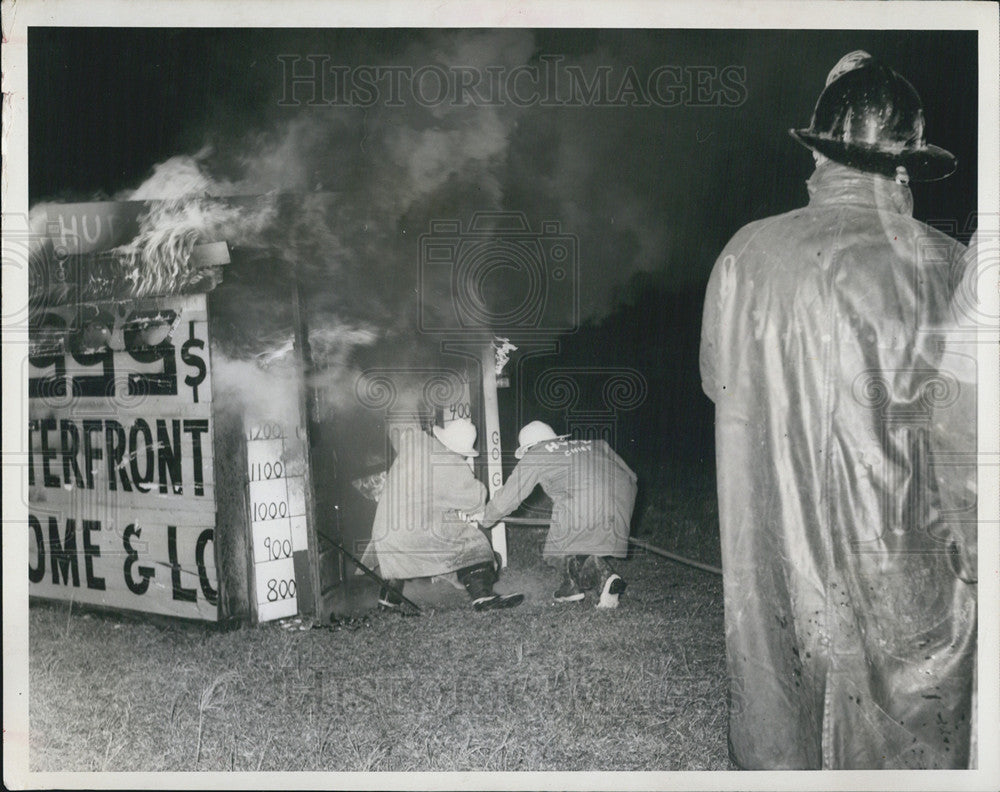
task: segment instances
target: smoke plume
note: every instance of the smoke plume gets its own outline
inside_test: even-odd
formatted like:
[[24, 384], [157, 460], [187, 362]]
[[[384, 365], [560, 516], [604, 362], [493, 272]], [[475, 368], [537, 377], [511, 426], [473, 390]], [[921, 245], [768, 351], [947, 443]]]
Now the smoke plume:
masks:
[[[649, 137], [649, 114], [613, 112], [588, 114], [586, 126], [576, 113], [514, 103], [409, 103], [398, 106], [302, 106], [263, 114], [259, 128], [217, 133], [200, 151], [159, 162], [144, 183], [116, 198], [151, 202], [137, 238], [113, 252], [137, 293], [153, 292], [165, 282], [184, 283], [190, 251], [199, 240], [228, 240], [234, 262], [225, 272], [224, 288], [238, 296], [218, 324], [224, 337], [223, 352], [234, 360], [272, 362], [287, 356], [292, 340], [288, 302], [298, 299], [309, 335], [314, 383], [350, 402], [353, 383], [366, 366], [443, 366], [437, 337], [421, 332], [422, 315], [447, 315], [456, 296], [444, 288], [433, 294], [421, 280], [419, 239], [435, 220], [456, 220], [464, 229], [475, 211], [522, 211], [536, 230], [542, 221], [555, 221], [578, 242], [578, 322], [599, 317], [612, 307], [615, 291], [636, 271], [658, 268], [666, 255], [668, 236], [653, 197], [656, 185], [643, 178], [643, 165], [617, 162], [623, 139]], [[390, 67], [457, 67], [508, 74], [522, 66], [538, 66], [540, 52], [533, 32], [520, 30], [424, 32], [379, 64]], [[566, 60], [584, 70], [621, 65], [620, 54], [600, 50]], [[490, 282], [495, 300], [516, 299], [520, 285], [499, 277]], [[628, 179], [618, 178], [622, 168], [634, 171]], [[572, 291], [549, 299], [570, 299]]]

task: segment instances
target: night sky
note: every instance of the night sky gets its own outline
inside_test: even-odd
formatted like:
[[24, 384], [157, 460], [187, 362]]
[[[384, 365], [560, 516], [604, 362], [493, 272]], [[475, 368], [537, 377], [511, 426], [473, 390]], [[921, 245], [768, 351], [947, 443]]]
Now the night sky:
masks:
[[[508, 202], [517, 203], [539, 177], [577, 179], [572, 186], [588, 188], [575, 198], [586, 206], [615, 184], [641, 200], [654, 219], [686, 241], [692, 237], [724, 242], [734, 228], [748, 220], [800, 204], [812, 160], [786, 133], [788, 128], [806, 126], [828, 71], [844, 52], [861, 48], [886, 61], [915, 85], [924, 102], [929, 140], [956, 153], [961, 167], [951, 179], [916, 189], [916, 216], [965, 220], [975, 200], [976, 54], [975, 33], [922, 31], [756, 31], [510, 30], [494, 34], [523, 40], [504, 44], [529, 65], [543, 56], [563, 56], [563, 63], [613, 67], [617, 78], [629, 64], [643, 77], [658, 65], [746, 68], [745, 99], [738, 108], [710, 107], [524, 108], [510, 143]], [[105, 198], [138, 185], [157, 163], [177, 154], [193, 154], [208, 143], [245, 149], [248, 136], [272, 132], [302, 111], [278, 105], [285, 88], [281, 56], [328, 54], [336, 65], [442, 62], [442, 42], [467, 37], [467, 51], [490, 61], [489, 31], [177, 29], [33, 28], [29, 31], [30, 163], [29, 200]], [[407, 121], [408, 107], [380, 118], [386, 126]], [[321, 108], [331, 122], [351, 109]], [[555, 162], [565, 152], [580, 154], [579, 163]], [[356, 138], [378, 136], [378, 128], [355, 129]], [[667, 271], [689, 270], [678, 261], [661, 261]], [[703, 279], [705, 266], [691, 266]]]
[[[579, 242], [580, 332], [560, 339], [563, 364], [627, 365], [643, 373], [650, 385], [646, 403], [626, 421], [624, 457], [653, 464], [668, 454], [706, 462], [711, 454], [711, 406], [699, 391], [697, 349], [702, 293], [715, 258], [733, 233], [745, 223], [803, 205], [813, 158], [788, 135], [788, 128], [806, 126], [829, 69], [850, 50], [865, 49], [911, 80], [924, 101], [928, 141], [954, 152], [960, 168], [949, 180], [914, 186], [915, 216], [963, 235], [976, 204], [977, 51], [975, 33], [850, 31], [418, 30], [32, 29], [29, 34], [29, 201], [122, 200], [152, 176], [156, 164], [187, 155], [181, 164], [230, 193], [330, 191], [344, 198], [332, 241], [338, 263], [330, 279], [342, 301], [321, 309], [354, 327], [394, 325], [402, 333], [412, 297], [419, 237], [435, 218], [467, 219], [476, 210], [522, 211], [534, 226], [553, 219]], [[589, 77], [607, 68], [615, 87], [630, 68], [643, 80], [660, 66], [678, 67], [681, 74], [737, 75], [720, 101], [680, 101], [670, 106], [545, 106], [541, 102], [483, 107], [403, 106], [287, 106], [286, 57], [328, 56], [327, 64], [344, 67], [449, 65], [510, 70], [554, 60]], [[138, 196], [169, 197], [169, 183], [163, 171]]]

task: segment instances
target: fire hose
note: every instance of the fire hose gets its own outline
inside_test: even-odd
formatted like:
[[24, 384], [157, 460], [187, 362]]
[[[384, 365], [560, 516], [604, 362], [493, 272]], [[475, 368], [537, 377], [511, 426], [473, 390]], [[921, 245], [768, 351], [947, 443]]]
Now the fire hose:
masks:
[[361, 570], [365, 575], [379, 583], [385, 589], [395, 594], [419, 613], [421, 609], [418, 605], [403, 594], [401, 588], [398, 589], [390, 584], [383, 578], [364, 564], [338, 542], [325, 532], [317, 528], [316, 533], [321, 538], [341, 553]]
[[[632, 544], [656, 555], [720, 576], [724, 573], [721, 568], [694, 560], [671, 552], [634, 537], [629, 537], [628, 541]], [[503, 522], [507, 525], [526, 527], [534, 526], [543, 527], [549, 525], [547, 520], [528, 518], [506, 518]]]
[[[325, 532], [317, 529], [317, 534], [324, 540], [341, 553], [366, 575], [388, 590], [396, 594], [419, 613], [421, 609], [417, 604], [405, 596], [402, 591], [388, 584], [386, 580], [364, 564], [338, 542]], [[700, 562], [663, 549], [636, 538], [629, 537], [629, 542], [636, 546], [673, 561], [714, 574], [721, 576], [723, 572], [721, 568]], [[545, 527], [549, 521], [529, 518], [508, 518], [502, 521], [506, 525], [525, 527]]]

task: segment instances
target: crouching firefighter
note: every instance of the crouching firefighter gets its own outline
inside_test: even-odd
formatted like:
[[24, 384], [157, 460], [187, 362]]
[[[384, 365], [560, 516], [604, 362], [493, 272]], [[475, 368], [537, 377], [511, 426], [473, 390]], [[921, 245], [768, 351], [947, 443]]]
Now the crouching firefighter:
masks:
[[470, 462], [478, 453], [475, 449], [476, 428], [469, 420], [458, 420], [443, 427], [433, 426], [433, 437], [416, 424], [393, 425], [390, 429], [390, 440], [397, 455], [387, 475], [385, 487], [375, 514], [371, 541], [362, 560], [370, 565], [377, 564], [386, 583], [378, 600], [381, 610], [396, 610], [402, 607], [401, 593], [405, 580], [454, 573], [469, 594], [475, 611], [510, 608], [523, 602], [523, 594], [498, 594], [492, 589], [498, 575], [495, 555], [485, 534], [464, 519], [464, 513], [481, 509], [485, 501], [486, 487], [474, 477]]
[[626, 583], [612, 568], [606, 557], [626, 557], [631, 518], [637, 491], [636, 476], [604, 440], [569, 440], [567, 435], [557, 435], [550, 426], [540, 421], [533, 421], [522, 428], [518, 437], [519, 447], [514, 454], [519, 462], [502, 488], [497, 492], [481, 514], [473, 515], [486, 527], [491, 526], [516, 509], [539, 483], [553, 502], [552, 516], [542, 556], [556, 563], [562, 579], [553, 597], [558, 603], [584, 600], [586, 590], [598, 591], [598, 608], [616, 608]]

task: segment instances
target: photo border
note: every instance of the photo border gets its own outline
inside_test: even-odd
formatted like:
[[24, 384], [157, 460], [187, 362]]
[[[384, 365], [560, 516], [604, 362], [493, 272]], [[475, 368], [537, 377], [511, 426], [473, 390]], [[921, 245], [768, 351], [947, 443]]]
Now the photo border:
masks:
[[[711, 28], [827, 30], [860, 29], [977, 30], [979, 45], [979, 222], [993, 224], [993, 234], [1000, 230], [997, 181], [999, 125], [998, 6], [983, 2], [758, 2], [754, 3], [688, 2], [657, 4], [640, 0], [528, 3], [479, 2], [472, 4], [384, 0], [376, 3], [243, 0], [186, 0], [182, 2], [123, 1], [5, 0], [3, 4], [3, 161], [2, 190], [4, 234], [15, 232], [14, 219], [28, 214], [27, 29], [33, 26], [183, 27], [381, 27], [460, 28], [492, 27]], [[993, 529], [979, 532], [979, 665], [980, 765], [978, 770], [930, 771], [742, 772], [674, 772], [374, 773], [33, 773], [28, 771], [27, 609], [28, 579], [23, 573], [28, 552], [27, 532], [6, 529], [3, 536], [4, 738], [4, 781], [9, 788], [213, 787], [407, 789], [481, 788], [486, 789], [864, 789], [996, 789], [1000, 780], [1000, 752], [987, 747], [1000, 745], [1000, 678], [986, 671], [997, 669], [1000, 535], [1000, 499], [995, 462], [1000, 456], [997, 333], [987, 333], [979, 345], [979, 523]], [[23, 363], [28, 341], [4, 328], [3, 454], [10, 459], [27, 447], [27, 422], [23, 420]], [[27, 300], [27, 272], [3, 272], [3, 298]], [[3, 527], [26, 523], [26, 498], [4, 497]], [[16, 462], [3, 467], [4, 492], [27, 488]], [[996, 290], [980, 296], [984, 315], [998, 316]]]

